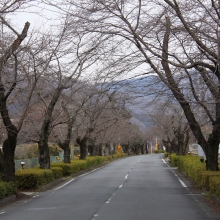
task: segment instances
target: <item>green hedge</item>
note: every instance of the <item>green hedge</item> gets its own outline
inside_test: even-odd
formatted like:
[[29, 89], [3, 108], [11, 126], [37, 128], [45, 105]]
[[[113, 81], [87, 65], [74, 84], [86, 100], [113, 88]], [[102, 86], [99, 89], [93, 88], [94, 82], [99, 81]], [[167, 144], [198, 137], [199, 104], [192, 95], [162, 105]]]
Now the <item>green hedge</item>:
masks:
[[178, 167], [178, 162], [179, 156], [178, 156], [175, 154], [171, 154], [170, 157], [171, 165], [176, 167], [177, 165]]
[[123, 154], [117, 155], [119, 154], [113, 154], [115, 155], [105, 156], [90, 156], [85, 159], [87, 160], [82, 160], [74, 159], [76, 160], [71, 160], [71, 163], [69, 164], [61, 162], [59, 163], [53, 163], [51, 164], [51, 168], [53, 168], [58, 167], [62, 169], [62, 175], [65, 176], [69, 176], [74, 173], [76, 173], [82, 170], [90, 169], [92, 167], [97, 166], [102, 164], [106, 161], [113, 161], [111, 160], [122, 158], [127, 156], [127, 154]]
[[92, 157], [87, 157], [86, 161], [86, 165], [87, 169], [88, 169], [94, 166], [101, 165], [104, 161], [104, 157], [100, 156], [90, 156]]
[[181, 171], [186, 173], [190, 178], [196, 182], [198, 182], [199, 181], [201, 177], [201, 173], [206, 170], [205, 163], [201, 163], [200, 158], [199, 156], [178, 156], [177, 163], [178, 169]]
[[62, 172], [63, 176], [68, 176], [74, 173], [76, 173], [82, 170], [89, 169], [94, 166], [100, 165], [105, 161], [104, 157], [98, 156], [90, 156], [92, 157], [87, 157], [87, 159], [85, 160], [71, 160], [71, 162], [70, 164], [62, 163], [64, 162], [58, 163], [53, 163], [52, 162], [51, 167], [58, 167], [62, 168]]
[[177, 166], [180, 171], [184, 173], [197, 183], [201, 178], [201, 173], [206, 170], [205, 165], [205, 163], [201, 163], [200, 158], [199, 156], [194, 156], [190, 155], [184, 156], [173, 154], [171, 154], [171, 162], [172, 166]]
[[184, 173], [192, 179], [196, 185], [207, 190], [210, 190], [212, 194], [219, 196], [220, 198], [220, 172], [218, 171], [206, 171], [206, 163], [202, 163], [199, 156], [188, 155], [186, 156], [182, 156], [174, 154], [171, 154], [171, 163], [173, 166], [177, 166], [180, 171]]
[[156, 154], [163, 153], [166, 151], [162, 150], [154, 150], [155, 155]]
[[57, 163], [53, 163], [51, 164], [51, 168], [56, 167], [58, 167], [62, 169], [62, 175], [65, 176], [70, 176], [71, 174], [79, 172], [79, 171], [87, 169], [87, 163], [86, 161], [88, 160], [71, 160], [71, 163], [67, 164], [69, 163], [62, 163], [64, 162]]
[[167, 158], [171, 155], [169, 153], [165, 151], [164, 154], [164, 158]]
[[127, 153], [123, 153], [121, 154], [115, 154], [111, 155], [111, 156], [113, 160], [116, 159], [123, 158], [129, 155]]
[[63, 169], [60, 167], [51, 167], [51, 169], [53, 172], [54, 178], [57, 179], [62, 177], [63, 175], [62, 171], [63, 173]]
[[209, 188], [212, 194], [213, 194], [219, 197], [220, 199], [220, 177], [218, 176], [211, 176], [209, 179]]
[[72, 164], [70, 164], [61, 162], [59, 163], [53, 163], [51, 164], [51, 168], [56, 167], [61, 168], [62, 170], [62, 175], [64, 176], [68, 176], [72, 174], [73, 173], [73, 169]]
[[0, 182], [0, 199], [2, 199], [8, 196], [15, 194], [17, 191], [16, 185], [12, 182]]
[[[198, 180], [198, 184], [200, 187], [204, 187], [208, 190], [210, 190], [210, 185], [214, 184], [214, 181], [212, 184], [210, 180], [214, 177], [216, 177], [218, 181], [219, 179], [220, 181], [220, 172], [212, 171], [204, 171], [200, 173], [200, 178]], [[216, 178], [212, 179], [215, 180], [215, 179]]]
[[54, 180], [54, 173], [51, 169], [47, 169], [33, 168], [32, 169], [20, 170], [15, 173], [16, 177], [16, 184], [19, 190], [20, 189], [36, 189], [43, 185], [44, 185]]

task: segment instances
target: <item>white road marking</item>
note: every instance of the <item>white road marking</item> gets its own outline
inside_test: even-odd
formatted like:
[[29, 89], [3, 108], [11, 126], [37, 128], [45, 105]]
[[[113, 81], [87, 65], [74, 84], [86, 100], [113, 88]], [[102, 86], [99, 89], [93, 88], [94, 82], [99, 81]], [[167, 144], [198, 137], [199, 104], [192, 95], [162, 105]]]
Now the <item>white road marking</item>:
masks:
[[[86, 173], [79, 176], [77, 177], [82, 177], [87, 175], [100, 169], [101, 168], [97, 168], [91, 171]], [[105, 166], [101, 167], [102, 168]]]
[[[115, 162], [116, 161], [112, 162], [106, 165], [99, 168], [97, 168], [87, 173], [83, 174], [79, 176], [77, 176], [79, 177], [77, 178], [82, 177], [96, 171], [109, 165], [115, 163]], [[57, 190], [69, 184], [70, 183], [75, 180], [75, 178], [67, 182], [59, 187], [58, 187], [53, 190]]]
[[1, 212], [0, 215], [4, 214], [6, 212]]
[[104, 203], [109, 204], [111, 200], [111, 197]]
[[[187, 188], [187, 185], [179, 178], [178, 177], [176, 173], [174, 172], [176, 171], [172, 171], [179, 181], [183, 187]], [[163, 158], [162, 161], [169, 167], [170, 167], [164, 160]]]
[[123, 184], [122, 184], [117, 188], [122, 188], [123, 186]]
[[186, 185], [182, 180], [177, 177], [179, 181], [183, 187], [188, 187]]
[[94, 214], [92, 219], [90, 220], [95, 220], [95, 218], [99, 216], [99, 214]]
[[48, 207], [46, 208], [32, 208], [27, 210], [32, 211], [45, 210], [51, 210], [56, 208], [54, 207]]
[[71, 180], [60, 186], [54, 189], [55, 190], [57, 190], [67, 185], [73, 181], [75, 180], [75, 178]]
[[81, 175], [78, 177], [82, 177], [87, 175], [89, 173], [86, 173]]
[[36, 193], [37, 192], [22, 192], [22, 194], [28, 195], [32, 195]]
[[86, 175], [90, 173], [94, 172], [100, 169], [101, 168], [97, 168], [83, 175]]
[[123, 178], [126, 180], [128, 179], [128, 174]]
[[39, 197], [39, 195], [34, 195], [33, 198]]
[[111, 195], [109, 199], [104, 203], [109, 204], [111, 200], [116, 194], [115, 193]]

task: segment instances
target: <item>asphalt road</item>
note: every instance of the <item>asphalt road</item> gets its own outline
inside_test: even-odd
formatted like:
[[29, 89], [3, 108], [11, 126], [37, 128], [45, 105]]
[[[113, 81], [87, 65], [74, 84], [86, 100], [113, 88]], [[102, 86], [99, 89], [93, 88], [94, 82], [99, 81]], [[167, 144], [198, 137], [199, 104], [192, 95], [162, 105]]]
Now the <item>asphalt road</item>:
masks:
[[161, 158], [161, 155], [153, 154], [151, 155], [141, 155], [122, 159], [89, 173], [74, 178], [52, 189], [45, 192], [36, 193], [32, 198], [19, 201], [9, 205], [0, 209], [0, 219], [7, 220], [97, 220], [193, 220], [209, 220], [220, 219], [220, 217], [215, 211], [204, 199], [200, 192], [195, 191], [188, 182], [183, 179], [174, 168], [169, 167]]

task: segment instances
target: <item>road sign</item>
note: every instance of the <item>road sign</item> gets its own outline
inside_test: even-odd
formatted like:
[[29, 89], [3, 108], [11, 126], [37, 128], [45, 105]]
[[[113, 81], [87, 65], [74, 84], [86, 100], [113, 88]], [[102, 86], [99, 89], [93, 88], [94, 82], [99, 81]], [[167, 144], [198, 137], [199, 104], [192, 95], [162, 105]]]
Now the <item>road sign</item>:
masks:
[[121, 146], [119, 144], [117, 147], [117, 152], [120, 156], [121, 152]]

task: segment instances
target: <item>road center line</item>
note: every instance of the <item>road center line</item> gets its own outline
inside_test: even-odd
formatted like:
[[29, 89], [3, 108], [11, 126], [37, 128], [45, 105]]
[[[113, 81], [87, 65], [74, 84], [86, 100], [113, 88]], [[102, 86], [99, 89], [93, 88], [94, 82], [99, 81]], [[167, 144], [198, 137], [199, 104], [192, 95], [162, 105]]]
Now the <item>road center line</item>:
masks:
[[111, 197], [104, 203], [109, 204], [111, 200]]
[[128, 174], [123, 178], [126, 180], [128, 179]]
[[1, 212], [0, 215], [4, 214], [6, 212]]

